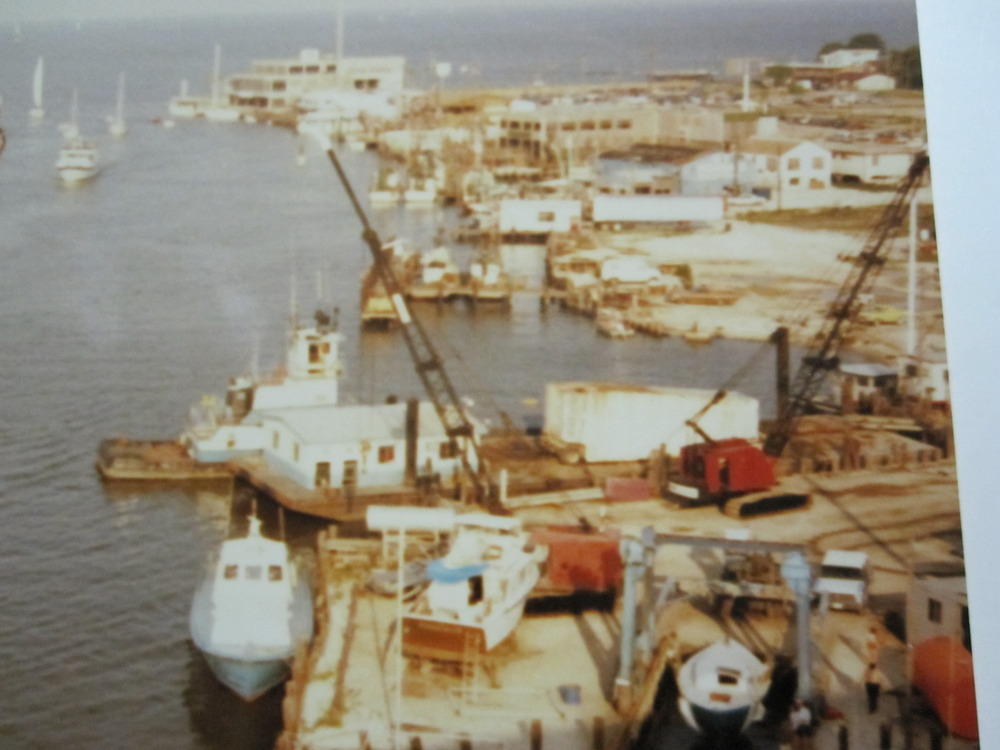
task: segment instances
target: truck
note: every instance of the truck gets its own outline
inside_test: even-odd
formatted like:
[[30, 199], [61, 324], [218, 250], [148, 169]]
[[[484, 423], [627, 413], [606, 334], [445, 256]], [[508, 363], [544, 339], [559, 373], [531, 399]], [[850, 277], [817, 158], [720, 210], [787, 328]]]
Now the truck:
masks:
[[858, 612], [863, 611], [867, 606], [870, 575], [870, 565], [868, 555], [864, 552], [833, 549], [826, 552], [822, 560], [819, 573], [813, 587], [813, 595], [821, 608]]

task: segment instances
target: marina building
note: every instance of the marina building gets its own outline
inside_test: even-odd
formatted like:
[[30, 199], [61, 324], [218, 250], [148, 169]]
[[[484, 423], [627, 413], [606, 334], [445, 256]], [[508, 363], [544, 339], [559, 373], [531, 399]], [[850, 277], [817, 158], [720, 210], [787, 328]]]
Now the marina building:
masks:
[[404, 88], [405, 57], [342, 57], [331, 54], [322, 54], [318, 49], [305, 49], [295, 58], [260, 59], [254, 61], [250, 72], [228, 77], [225, 82], [226, 97], [229, 105], [271, 111], [281, 111], [293, 109], [305, 94], [325, 90], [363, 92], [398, 93]]
[[830, 151], [813, 142], [805, 141], [753, 138], [741, 145], [742, 152], [753, 155], [757, 164], [757, 189], [765, 191], [777, 199], [780, 208], [783, 197], [807, 190], [822, 190], [830, 187], [832, 162]]
[[843, 183], [854, 182], [877, 185], [894, 185], [905, 177], [913, 161], [914, 155], [920, 148], [904, 144], [889, 144], [859, 141], [848, 143], [833, 143], [823, 144], [831, 151], [831, 177], [834, 182]]
[[290, 479], [303, 488], [318, 489], [338, 487], [359, 489], [403, 486], [408, 477], [436, 475], [447, 478], [462, 470], [461, 454], [454, 449], [432, 405], [428, 401], [412, 405], [404, 403], [340, 406], [320, 406], [308, 409], [295, 408], [270, 410], [261, 416], [261, 425], [267, 438], [262, 455], [269, 467]]

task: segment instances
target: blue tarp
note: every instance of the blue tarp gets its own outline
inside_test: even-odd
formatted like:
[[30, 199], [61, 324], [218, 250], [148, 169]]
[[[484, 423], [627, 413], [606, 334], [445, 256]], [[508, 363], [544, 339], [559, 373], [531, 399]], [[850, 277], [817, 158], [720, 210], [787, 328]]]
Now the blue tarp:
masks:
[[488, 567], [484, 564], [477, 564], [454, 568], [448, 567], [445, 563], [443, 559], [436, 559], [429, 563], [427, 567], [427, 575], [434, 581], [445, 583], [457, 583], [482, 573]]

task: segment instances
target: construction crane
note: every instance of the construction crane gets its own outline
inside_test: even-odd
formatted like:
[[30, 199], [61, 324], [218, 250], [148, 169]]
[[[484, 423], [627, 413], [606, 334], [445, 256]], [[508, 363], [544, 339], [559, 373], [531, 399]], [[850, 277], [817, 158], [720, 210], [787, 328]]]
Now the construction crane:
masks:
[[839, 355], [848, 330], [856, 322], [864, 295], [869, 294], [879, 272], [886, 262], [890, 244], [889, 239], [900, 227], [915, 193], [929, 165], [929, 157], [925, 151], [915, 155], [907, 174], [899, 184], [891, 202], [886, 206], [869, 235], [862, 249], [852, 261], [851, 270], [843, 282], [824, 322], [809, 352], [803, 359], [792, 382], [789, 398], [779, 400], [777, 417], [764, 442], [764, 453], [776, 457], [780, 456], [794, 433], [796, 419], [816, 407], [816, 399], [826, 374], [839, 366]]
[[[490, 486], [474, 427], [445, 369], [441, 358], [418, 318], [413, 314], [406, 303], [401, 285], [383, 250], [384, 245], [376, 232], [371, 226], [355, 194], [335, 152], [331, 146], [326, 152], [363, 227], [362, 238], [370, 250], [376, 271], [392, 302], [417, 373], [445, 430], [453, 453], [460, 456], [464, 473], [481, 501], [489, 500]], [[475, 458], [475, 467], [469, 459], [469, 446]]]
[[861, 301], [873, 286], [878, 272], [886, 262], [890, 237], [900, 226], [929, 163], [926, 153], [917, 154], [904, 178], [856, 257], [809, 352], [803, 359], [793, 380], [788, 377], [788, 330], [780, 327], [770, 338], [778, 347], [778, 398], [777, 416], [761, 447], [740, 438], [715, 440], [698, 425], [699, 419], [726, 396], [726, 389], [720, 389], [707, 404], [686, 422], [705, 441], [682, 447], [674, 476], [668, 477], [667, 492], [683, 505], [717, 503], [728, 516], [745, 517], [806, 507], [809, 496], [796, 493], [777, 493], [772, 490], [777, 484], [774, 463], [780, 457], [794, 433], [797, 421], [804, 414], [818, 410], [816, 400], [826, 374], [839, 366], [839, 354], [847, 333], [861, 311]]

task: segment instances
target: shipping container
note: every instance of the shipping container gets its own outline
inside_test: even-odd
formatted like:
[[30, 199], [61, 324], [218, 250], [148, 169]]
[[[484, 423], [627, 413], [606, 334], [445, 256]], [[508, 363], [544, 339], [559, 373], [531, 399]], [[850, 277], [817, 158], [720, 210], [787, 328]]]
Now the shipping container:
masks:
[[592, 219], [595, 225], [612, 224], [630, 225], [634, 224], [665, 223], [708, 224], [720, 222], [724, 219], [724, 207], [723, 198], [716, 196], [709, 197], [670, 195], [598, 195], [593, 198]]
[[[550, 443], [574, 446], [579, 458], [590, 462], [641, 461], [663, 445], [670, 456], [677, 456], [683, 446], [704, 441], [696, 431], [685, 423], [709, 403], [717, 393], [713, 390], [592, 382], [549, 383], [546, 388], [543, 435]], [[741, 438], [753, 441], [759, 438], [759, 403], [756, 398], [730, 391], [698, 420], [701, 429], [714, 439]]]

